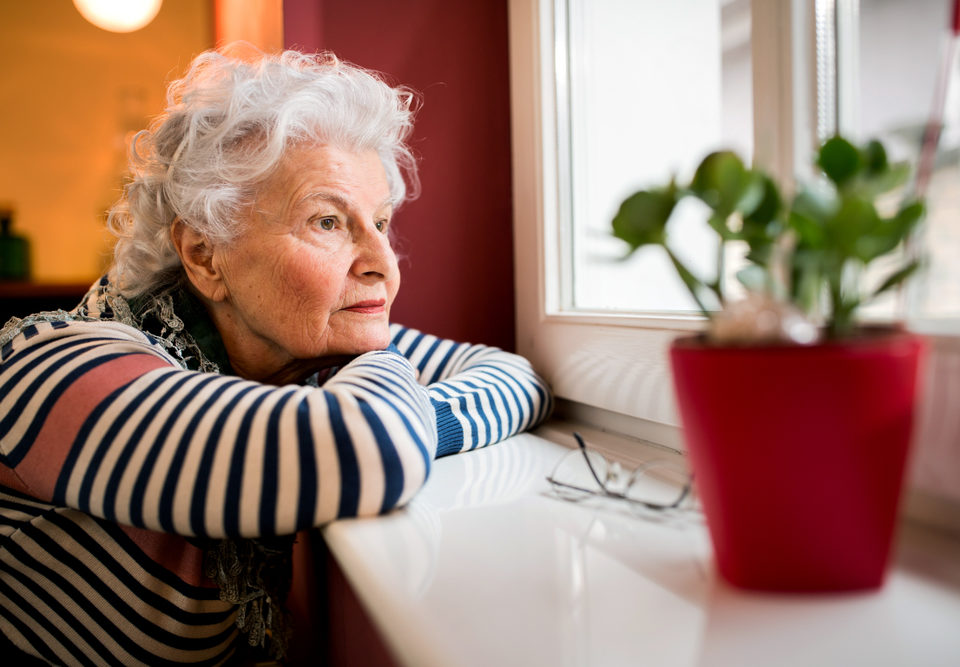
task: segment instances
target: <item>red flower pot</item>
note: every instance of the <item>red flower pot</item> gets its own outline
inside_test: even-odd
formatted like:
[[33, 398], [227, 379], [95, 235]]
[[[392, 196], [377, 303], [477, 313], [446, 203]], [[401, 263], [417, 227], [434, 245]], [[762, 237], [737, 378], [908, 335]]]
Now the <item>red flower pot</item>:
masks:
[[922, 339], [903, 331], [873, 331], [856, 340], [801, 346], [780, 345], [749, 347], [712, 346], [699, 338], [678, 339], [671, 347], [673, 379], [684, 435], [721, 576], [738, 587], [774, 591], [833, 591], [875, 588], [882, 585], [888, 561], [912, 429], [919, 368], [925, 349]]

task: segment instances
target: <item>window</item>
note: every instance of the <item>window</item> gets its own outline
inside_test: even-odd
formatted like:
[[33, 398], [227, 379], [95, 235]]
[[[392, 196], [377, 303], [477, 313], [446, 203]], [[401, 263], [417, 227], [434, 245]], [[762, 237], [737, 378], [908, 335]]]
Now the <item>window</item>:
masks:
[[[703, 322], [667, 284], [674, 276], [647, 257], [619, 264], [616, 245], [609, 235], [609, 219], [622, 197], [648, 180], [662, 180], [668, 170], [689, 171], [694, 160], [718, 144], [731, 146], [786, 181], [809, 176], [810, 157], [820, 139], [838, 130], [858, 138], [880, 135], [899, 159], [914, 157], [895, 148], [925, 123], [933, 94], [931, 69], [944, 52], [951, 0], [923, 0], [907, 3], [890, 0], [686, 0], [681, 4], [646, 0], [510, 0], [518, 349], [548, 376], [566, 415], [616, 432], [682, 449], [667, 360], [668, 345], [679, 334], [698, 330]], [[920, 288], [927, 297], [910, 295], [910, 313], [919, 328], [948, 332], [934, 337], [924, 409], [914, 488], [960, 504], [960, 455], [960, 423], [950, 406], [960, 399], [960, 284], [958, 202], [960, 127], [948, 124], [943, 133], [938, 168], [929, 192], [930, 222], [928, 244], [935, 245], [930, 285]], [[947, 99], [950, 119], [960, 119], [960, 67], [954, 58], [954, 82]], [[690, 253], [701, 253], [707, 271], [710, 259], [693, 229], [684, 238]], [[653, 292], [636, 287], [641, 281], [658, 287]], [[655, 72], [642, 62], [656, 59]], [[626, 93], [626, 102], [611, 96]], [[641, 279], [638, 271], [654, 271]]]
[[[560, 202], [567, 229], [561, 236], [570, 246], [562, 250], [570, 269], [561, 272], [561, 310], [624, 312], [692, 313], [698, 310], [660, 248], [644, 248], [623, 262], [623, 245], [610, 235], [610, 223], [620, 202], [644, 183], [664, 181], [674, 174], [687, 179], [702, 156], [713, 149], [734, 148], [746, 161], [752, 157], [752, 89], [750, 63], [750, 0], [686, 0], [680, 3], [664, 3], [658, 0], [571, 0], [557, 5], [555, 17], [558, 69], [558, 138], [565, 161], [570, 194]], [[687, 264], [705, 276], [715, 274], [717, 243], [696, 202], [684, 201], [672, 225], [685, 242], [677, 249]]]
[[942, 127], [934, 167], [925, 194], [929, 210], [920, 237], [928, 259], [928, 269], [913, 283], [903, 305], [914, 327], [927, 331], [960, 333], [960, 267], [955, 259], [960, 256], [960, 68], [955, 38], [949, 31], [954, 0], [918, 0], [908, 3], [885, 0], [861, 0], [838, 4], [838, 10], [844, 13], [836, 23], [836, 116], [822, 119], [821, 125], [861, 139], [880, 137], [894, 158], [919, 163], [919, 150], [933, 109], [942, 109]]
[[[752, 155], [778, 173], [793, 174], [793, 147], [804, 124], [796, 121], [790, 91], [799, 67], [781, 27], [793, 23], [789, 3], [740, 0], [690, 0], [680, 4], [655, 1], [515, 0], [511, 4], [511, 43], [519, 349], [547, 373], [559, 397], [578, 410], [601, 411], [628, 433], [680, 447], [665, 352], [675, 335], [701, 327], [687, 296], [655, 249], [626, 263], [618, 261], [624, 250], [609, 235], [609, 222], [621, 198], [651, 179], [660, 180], [671, 171], [687, 175], [707, 150], [732, 145], [748, 159]], [[685, 248], [709, 272], [714, 253], [711, 238], [694, 210], [690, 212]]]

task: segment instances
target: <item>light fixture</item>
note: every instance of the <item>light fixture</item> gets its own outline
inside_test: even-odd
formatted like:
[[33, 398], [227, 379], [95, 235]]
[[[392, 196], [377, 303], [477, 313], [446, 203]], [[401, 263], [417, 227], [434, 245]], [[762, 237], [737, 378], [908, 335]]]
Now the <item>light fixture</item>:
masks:
[[147, 25], [159, 12], [163, 0], [73, 0], [74, 4], [83, 17], [93, 24], [105, 30], [122, 33], [135, 31]]

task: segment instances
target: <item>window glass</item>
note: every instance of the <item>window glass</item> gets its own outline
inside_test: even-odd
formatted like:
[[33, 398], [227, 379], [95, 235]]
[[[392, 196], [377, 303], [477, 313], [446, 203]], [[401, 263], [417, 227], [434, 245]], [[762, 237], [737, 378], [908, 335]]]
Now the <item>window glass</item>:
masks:
[[[686, 180], [705, 153], [721, 148], [734, 149], [749, 163], [752, 153], [752, 108], [749, 0], [686, 0], [677, 3], [658, 0], [569, 0], [557, 11], [559, 118], [560, 144], [566, 143], [569, 187], [561, 187], [561, 212], [565, 221], [567, 246], [562, 248], [561, 310], [679, 313], [698, 310], [660, 247], [643, 248], [624, 262], [625, 246], [610, 235], [610, 223], [621, 201], [638, 188], [667, 181], [673, 175]], [[668, 227], [673, 249], [695, 270], [710, 278], [715, 274], [717, 244], [695, 202], [683, 202]], [[728, 275], [737, 269], [735, 258], [727, 260]]]
[[[850, 118], [854, 127], [841, 129], [863, 139], [878, 137], [884, 142], [893, 159], [918, 162], [925, 127], [936, 104], [938, 81], [944, 82], [943, 126], [934, 170], [926, 192], [928, 211], [919, 241], [928, 259], [927, 270], [910, 286], [905, 305], [910, 319], [922, 321], [934, 320], [960, 322], [960, 215], [960, 53], [949, 31], [953, 0], [858, 0], [854, 29], [838, 33], [838, 41], [853, 42], [853, 49], [838, 48], [841, 87], [849, 87], [847, 96], [841, 88], [838, 104], [848, 106], [838, 110], [840, 118]], [[853, 54], [845, 63], [843, 53]]]

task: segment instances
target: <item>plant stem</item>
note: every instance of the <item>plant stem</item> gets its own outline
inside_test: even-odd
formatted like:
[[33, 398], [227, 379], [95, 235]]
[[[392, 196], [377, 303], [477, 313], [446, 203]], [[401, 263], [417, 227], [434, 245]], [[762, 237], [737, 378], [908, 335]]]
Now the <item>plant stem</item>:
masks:
[[710, 319], [711, 313], [702, 302], [696, 286], [704, 284], [695, 277], [695, 276], [665, 244], [664, 248], [667, 254], [688, 290], [697, 304], [702, 314], [708, 319]]
[[721, 238], [719, 241], [717, 253], [717, 269], [715, 285], [713, 289], [718, 298], [721, 309], [726, 304], [722, 293], [725, 269], [725, 241]]
[[831, 338], [841, 338], [850, 332], [851, 326], [851, 309], [848, 304], [844, 302], [842, 291], [842, 287], [839, 281], [829, 280], [830, 313], [826, 328]]

